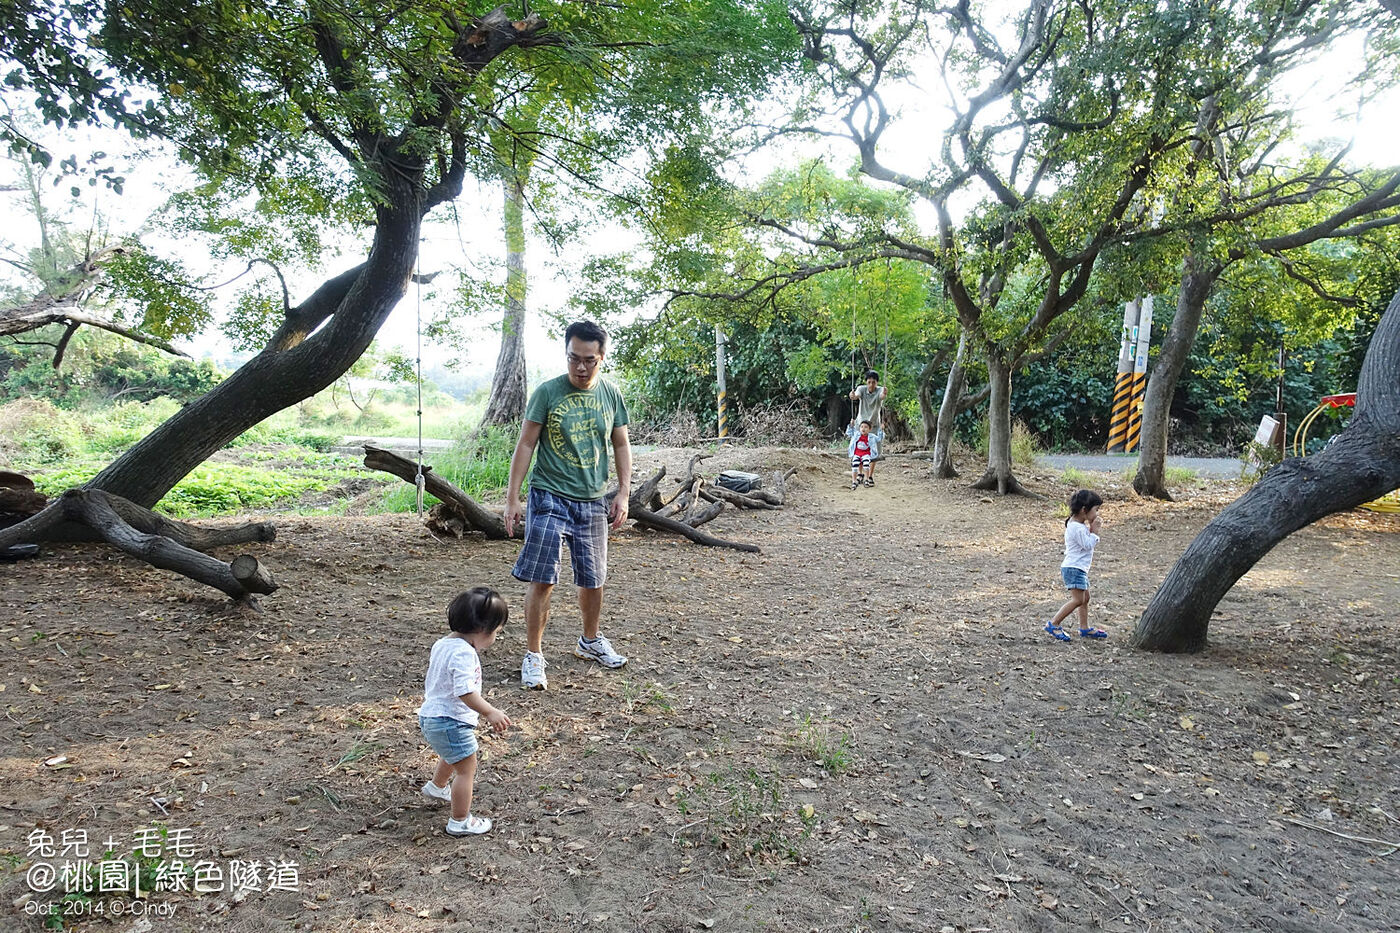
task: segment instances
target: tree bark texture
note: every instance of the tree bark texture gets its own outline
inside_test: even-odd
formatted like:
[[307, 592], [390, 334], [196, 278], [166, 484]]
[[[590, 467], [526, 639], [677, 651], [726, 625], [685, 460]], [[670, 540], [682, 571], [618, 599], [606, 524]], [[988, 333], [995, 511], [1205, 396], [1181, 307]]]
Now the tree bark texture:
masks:
[[1147, 382], [1142, 415], [1138, 467], [1133, 480], [1134, 489], [1141, 495], [1167, 500], [1171, 499], [1165, 480], [1165, 462], [1171, 406], [1183, 370], [1197, 335], [1206, 300], [1224, 267], [1204, 257], [1189, 254], [1185, 259], [1177, 308], [1162, 344], [1156, 365]]
[[1206, 645], [1210, 617], [1222, 596], [1273, 546], [1288, 535], [1322, 517], [1360, 505], [1400, 487], [1400, 295], [1396, 294], [1374, 333], [1359, 379], [1355, 413], [1349, 426], [1316, 455], [1285, 459], [1206, 526], [1175, 564], [1145, 610], [1129, 642], [1137, 647], [1164, 652], [1197, 652]]
[[482, 425], [501, 425], [518, 423], [523, 420], [526, 404], [526, 365], [524, 349], [524, 334], [527, 312], [527, 278], [525, 265], [526, 245], [523, 208], [525, 179], [519, 169], [509, 169], [504, 178], [504, 230], [507, 249], [507, 275], [499, 354], [486, 409], [481, 421]]
[[300, 308], [289, 314], [289, 322], [303, 312], [329, 304], [332, 310], [320, 313], [325, 325], [302, 339], [284, 327], [274, 342], [217, 386], [163, 423], [97, 475], [87, 486], [117, 494], [139, 505], [150, 507], [193, 469], [226, 444], [266, 418], [321, 391], [342, 375], [364, 352], [391, 311], [405, 294], [417, 258], [421, 213], [418, 192], [410, 190], [396, 190], [390, 206], [380, 208], [373, 246], [365, 264], [326, 283]]
[[987, 360], [990, 395], [988, 415], [989, 423], [989, 441], [988, 466], [983, 475], [971, 488], [996, 491], [999, 495], [1012, 494], [1029, 495], [1012, 473], [1010, 400], [1011, 386], [1011, 367], [994, 351], [988, 351]]
[[966, 379], [965, 363], [967, 348], [967, 334], [965, 330], [960, 332], [957, 350], [947, 378], [943, 398], [940, 404], [934, 433], [933, 452], [933, 475], [938, 478], [956, 478], [959, 474], [951, 460], [951, 450], [955, 419], [959, 411], [959, 403]]

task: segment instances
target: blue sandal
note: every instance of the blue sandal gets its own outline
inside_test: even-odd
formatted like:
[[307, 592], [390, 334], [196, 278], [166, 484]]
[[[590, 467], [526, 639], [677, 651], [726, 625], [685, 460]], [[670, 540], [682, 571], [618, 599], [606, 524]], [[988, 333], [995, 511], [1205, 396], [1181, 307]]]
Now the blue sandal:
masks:
[[1044, 630], [1058, 640], [1067, 642], [1071, 641], [1071, 637], [1060, 627], [1055, 625], [1051, 622], [1047, 622]]
[[1080, 638], [1101, 639], [1105, 639], [1109, 636], [1107, 632], [1098, 628], [1082, 628], [1078, 630]]

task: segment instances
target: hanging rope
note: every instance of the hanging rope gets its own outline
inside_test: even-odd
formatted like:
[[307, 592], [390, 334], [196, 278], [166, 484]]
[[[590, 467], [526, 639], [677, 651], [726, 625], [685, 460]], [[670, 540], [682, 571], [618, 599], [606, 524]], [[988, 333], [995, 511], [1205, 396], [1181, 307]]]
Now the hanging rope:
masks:
[[422, 382], [422, 346], [421, 301], [422, 286], [421, 271], [421, 238], [416, 263], [417, 274], [416, 295], [416, 336], [417, 340], [416, 357], [417, 421], [418, 436], [417, 469], [415, 477], [416, 499], [416, 513], [421, 520], [423, 514], [425, 485], [423, 437]]

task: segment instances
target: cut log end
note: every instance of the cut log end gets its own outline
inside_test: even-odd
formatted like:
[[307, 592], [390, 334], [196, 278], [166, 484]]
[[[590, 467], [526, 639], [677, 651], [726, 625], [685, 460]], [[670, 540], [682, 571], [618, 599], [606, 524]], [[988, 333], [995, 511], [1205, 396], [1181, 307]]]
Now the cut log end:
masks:
[[240, 555], [231, 562], [230, 567], [233, 575], [250, 593], [263, 594], [270, 594], [279, 588], [265, 567], [252, 555]]

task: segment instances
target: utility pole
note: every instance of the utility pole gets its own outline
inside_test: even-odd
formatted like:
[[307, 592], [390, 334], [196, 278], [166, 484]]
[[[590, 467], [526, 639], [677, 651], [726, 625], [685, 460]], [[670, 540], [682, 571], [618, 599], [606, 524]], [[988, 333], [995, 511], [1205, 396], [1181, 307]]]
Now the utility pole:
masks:
[[714, 326], [716, 347], [717, 407], [718, 437], [722, 442], [728, 438], [727, 402], [725, 363], [725, 338], [720, 325], [717, 322]]

